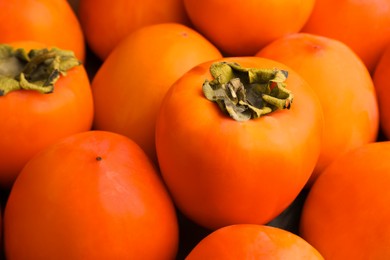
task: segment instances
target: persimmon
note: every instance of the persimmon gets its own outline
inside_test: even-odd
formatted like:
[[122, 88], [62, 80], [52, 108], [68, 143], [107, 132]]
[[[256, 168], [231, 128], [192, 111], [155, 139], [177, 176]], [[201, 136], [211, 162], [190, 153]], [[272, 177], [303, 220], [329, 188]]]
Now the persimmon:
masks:
[[386, 138], [390, 140], [390, 84], [388, 78], [390, 74], [390, 41], [378, 62], [373, 75], [374, 86], [377, 94], [378, 103], [380, 119], [380, 126], [381, 130]]
[[368, 70], [372, 73], [385, 47], [390, 41], [390, 2], [387, 0], [378, 0], [374, 1], [368, 0], [316, 0], [312, 13], [302, 29], [302, 32], [310, 33], [324, 36], [338, 40], [346, 44], [362, 59]]
[[194, 27], [213, 43], [227, 56], [252, 56], [262, 47], [269, 42], [287, 34], [297, 32], [301, 30], [308, 18], [314, 6], [314, 0], [292, 0], [288, 1], [278, 0], [244, 0], [239, 2], [218, 0], [184, 0], [184, 4], [189, 17]]
[[19, 175], [11, 191], [5, 208], [4, 219], [5, 252], [7, 259], [154, 259], [174, 259], [178, 244], [178, 227], [174, 206], [165, 187], [154, 166], [139, 146], [129, 139], [116, 133], [100, 131], [89, 131], [69, 136], [44, 149], [28, 162]]
[[287, 66], [271, 60], [257, 57], [234, 57], [215, 60], [199, 64], [179, 78], [168, 91], [161, 105], [156, 124], [156, 148], [161, 174], [179, 210], [190, 219], [201, 226], [211, 229], [215, 229], [228, 225], [241, 223], [258, 224], [265, 224], [282, 212], [296, 197], [306, 184], [317, 161], [320, 152], [323, 121], [321, 108], [315, 93], [301, 77]]
[[278, 61], [285, 64], [293, 69], [303, 77], [315, 91], [323, 108], [324, 118], [324, 131], [322, 147], [320, 157], [309, 183], [313, 183], [318, 176], [333, 160], [348, 151], [362, 145], [376, 140], [379, 126], [379, 115], [376, 94], [372, 79], [368, 70], [359, 57], [344, 43], [327, 37], [304, 33], [296, 33], [278, 39], [269, 44], [259, 51], [256, 55]]
[[223, 227], [211, 233], [201, 240], [192, 250], [185, 259], [190, 260], [212, 260], [216, 259], [225, 260], [229, 259], [233, 260], [238, 259], [265, 259], [276, 260], [295, 259], [320, 260], [324, 259], [316, 249], [299, 236], [288, 231], [278, 228], [264, 225], [246, 224], [237, 224]]
[[206, 61], [223, 57], [218, 49], [201, 35], [192, 29], [184, 25], [175, 23], [166, 23], [146, 26], [135, 31], [126, 37], [113, 51], [98, 70], [92, 82], [92, 86], [95, 108], [94, 129], [107, 130], [119, 133], [128, 136], [142, 147], [154, 162], [156, 162], [155, 141], [155, 122], [161, 102], [168, 88], [183, 74], [194, 66]]
[[78, 13], [80, 22], [84, 31], [87, 42], [92, 51], [102, 60], [105, 60], [109, 54], [122, 39], [135, 30], [148, 25], [171, 22], [189, 25], [189, 22], [182, 0], [166, 0], [162, 1], [146, 0], [141, 1], [135, 0], [118, 0], [114, 1], [98, 0], [79, 0]]
[[72, 52], [53, 48], [42, 48], [42, 43], [30, 42], [16, 42], [9, 45], [0, 45], [1, 52], [0, 65], [0, 111], [2, 111], [2, 121], [0, 129], [0, 187], [9, 189], [13, 182], [24, 165], [33, 155], [48, 145], [68, 135], [88, 130], [92, 127], [93, 113], [93, 98], [88, 77], [84, 67]]
[[0, 19], [0, 43], [8, 43], [18, 41], [31, 41], [42, 42], [47, 46], [60, 48], [73, 51], [78, 59], [85, 61], [85, 46], [84, 37], [81, 26], [77, 17], [70, 5], [66, 0], [43, 0], [39, 1], [31, 0], [0, 0], [0, 8], [1, 12]]
[[390, 210], [389, 206], [390, 198], [389, 188], [390, 184], [390, 163], [388, 159], [390, 155], [390, 142], [386, 141], [367, 144], [348, 152], [333, 162], [321, 175], [310, 189], [303, 208], [300, 225], [300, 235], [313, 246], [327, 259], [390, 259], [389, 243], [390, 239], [390, 226], [388, 222], [390, 215]]

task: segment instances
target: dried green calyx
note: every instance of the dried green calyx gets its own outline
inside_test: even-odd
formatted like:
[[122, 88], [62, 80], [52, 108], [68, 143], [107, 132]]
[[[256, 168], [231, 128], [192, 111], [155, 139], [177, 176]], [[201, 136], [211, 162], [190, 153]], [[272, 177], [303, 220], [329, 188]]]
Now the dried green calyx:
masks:
[[271, 69], [247, 68], [242, 67], [238, 64], [233, 62], [216, 62], [211, 65], [210, 72], [214, 79], [211, 81], [206, 80], [203, 85], [203, 92], [206, 98], [217, 103], [220, 108], [234, 119], [238, 121], [244, 121], [262, 116], [278, 109], [289, 109], [293, 100], [293, 95], [286, 87], [285, 81], [288, 76], [287, 70]]
[[4, 44], [0, 44], [0, 97], [12, 91], [21, 90], [34, 90], [44, 94], [53, 92], [55, 83], [61, 75], [65, 75], [68, 70], [81, 64], [72, 51], [61, 50], [56, 48], [48, 49], [34, 49], [28, 52], [21, 48], [15, 49], [8, 45]]

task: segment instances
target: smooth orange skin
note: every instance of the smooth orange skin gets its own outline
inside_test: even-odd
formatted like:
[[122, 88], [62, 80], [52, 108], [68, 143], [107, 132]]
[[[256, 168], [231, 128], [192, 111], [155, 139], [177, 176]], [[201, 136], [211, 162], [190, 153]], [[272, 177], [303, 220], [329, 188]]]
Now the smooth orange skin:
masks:
[[26, 50], [26, 52], [27, 52], [33, 49], [38, 49], [47, 48], [49, 49], [53, 47], [54, 46], [48, 46], [48, 45], [41, 42], [39, 42], [31, 40], [27, 40], [25, 41], [16, 41], [9, 43], [4, 43], [11, 46], [15, 49], [22, 48]]
[[329, 166], [317, 180], [312, 187], [305, 202], [302, 213], [300, 225], [300, 235], [313, 246], [327, 259], [357, 259], [390, 259], [389, 243], [390, 239], [390, 225], [388, 225], [390, 214], [389, 202], [390, 198], [389, 188], [390, 184], [390, 163], [388, 159], [390, 155], [390, 142], [377, 142], [362, 146], [342, 156]]
[[155, 147], [155, 122], [163, 97], [171, 85], [183, 74], [200, 63], [222, 57], [218, 49], [202, 36], [188, 27], [177, 23], [168, 23], [146, 26], [132, 33], [122, 41], [105, 61], [98, 71], [93, 80], [92, 85], [95, 107], [94, 129], [108, 130], [128, 136], [142, 147], [153, 161], [157, 163]]
[[188, 25], [189, 21], [182, 2], [182, 0], [166, 0], [162, 1], [148, 0], [138, 1], [140, 0], [117, 0], [113, 1], [99, 0], [80, 0], [78, 10], [78, 15], [87, 40], [88, 44], [92, 50], [101, 60], [105, 60], [118, 43], [130, 33], [144, 26], [155, 24], [171, 22], [180, 23]]
[[390, 85], [389, 81], [390, 69], [390, 41], [388, 46], [385, 50], [380, 59], [373, 75], [374, 86], [377, 94], [378, 103], [380, 119], [380, 126], [383, 133], [387, 139], [390, 139]]
[[300, 74], [316, 92], [322, 106], [324, 115], [324, 137], [320, 157], [313, 174], [308, 185], [312, 184], [325, 168], [335, 159], [347, 151], [376, 140], [379, 126], [379, 114], [375, 90], [371, 76], [361, 60], [348, 46], [336, 40], [316, 35], [304, 33], [297, 33], [279, 39], [269, 44], [259, 51], [256, 56], [272, 59], [285, 64]]
[[0, 19], [0, 43], [8, 43], [18, 41], [32, 41], [41, 42], [48, 46], [56, 47], [67, 50], [71, 50], [75, 53], [76, 57], [82, 61], [85, 61], [85, 46], [84, 37], [81, 26], [76, 15], [70, 5], [66, 0], [43, 0], [39, 1], [31, 0], [0, 0], [0, 8], [1, 12]]
[[316, 0], [310, 17], [301, 31], [324, 36], [341, 41], [348, 45], [364, 62], [370, 72], [374, 70], [379, 58], [385, 47], [390, 41], [390, 2], [386, 0]]
[[70, 136], [42, 151], [28, 163], [19, 176], [12, 189], [5, 210], [4, 220], [5, 250], [7, 259], [161, 259], [174, 259], [178, 244], [178, 227], [174, 206], [164, 186], [153, 165], [138, 145], [126, 137], [109, 132], [89, 131]]
[[267, 1], [257, 0], [245, 0], [238, 2], [234, 1], [214, 0], [184, 0], [185, 7], [194, 27], [212, 42], [227, 56], [252, 56], [262, 47], [271, 41], [288, 34], [300, 31], [308, 18], [314, 6], [314, 0], [292, 0], [288, 1], [278, 0], [271, 0]]
[[317, 250], [300, 237], [283, 229], [263, 225], [245, 224], [238, 224], [224, 227], [212, 232], [198, 243], [187, 256], [185, 260], [212, 260], [216, 259], [223, 260], [251, 259], [276, 260], [295, 259], [318, 260], [324, 259]]
[[[63, 137], [79, 132], [90, 130], [92, 125], [93, 117], [93, 98], [87, 73], [83, 65], [80, 65], [68, 71], [66, 76], [62, 76], [55, 84], [53, 93], [47, 94], [41, 94], [35, 91], [27, 91], [23, 90], [11, 92], [4, 96], [0, 96], [0, 111], [2, 111], [2, 121], [0, 129], [0, 187], [9, 189], [22, 168], [29, 159], [42, 149]], [[42, 44], [34, 42], [15, 42], [14, 47], [24, 47], [28, 49], [39, 47]]]
[[273, 219], [292, 202], [304, 186], [309, 178], [319, 155], [323, 121], [321, 108], [315, 95], [305, 81], [289, 68], [277, 62], [257, 57], [240, 57], [238, 58], [225, 58], [217, 61], [235, 61], [245, 67], [272, 68], [277, 67], [289, 70], [288, 87], [294, 94], [296, 98], [290, 110], [277, 111], [270, 115], [254, 120], [239, 123], [223, 113], [214, 102], [207, 100], [202, 93], [202, 85], [206, 79], [212, 80], [209, 70], [212, 61], [198, 65], [180, 78], [169, 90], [162, 104], [156, 125], [156, 146], [160, 170], [177, 206], [187, 217], [203, 227], [214, 229], [231, 224], [244, 223], [263, 224]]

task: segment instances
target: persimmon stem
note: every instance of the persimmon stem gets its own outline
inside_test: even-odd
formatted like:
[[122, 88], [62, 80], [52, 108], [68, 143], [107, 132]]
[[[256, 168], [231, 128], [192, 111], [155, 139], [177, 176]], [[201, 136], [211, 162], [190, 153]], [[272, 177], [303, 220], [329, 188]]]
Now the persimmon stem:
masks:
[[238, 121], [244, 121], [262, 116], [270, 113], [278, 109], [289, 109], [293, 100], [293, 94], [286, 87], [285, 81], [288, 76], [287, 70], [271, 69], [245, 68], [234, 62], [216, 62], [211, 65], [210, 72], [214, 79], [210, 81], [206, 80], [203, 85], [203, 92], [206, 98], [217, 103], [221, 110], [228, 114], [234, 119]]
[[61, 75], [65, 75], [68, 70], [82, 63], [75, 57], [74, 52], [62, 50], [56, 48], [48, 49], [34, 49], [28, 52], [21, 48], [15, 49], [7, 44], [0, 44], [0, 96], [3, 96], [12, 91], [21, 90], [33, 90], [45, 94], [53, 92], [54, 88], [54, 83], [58, 80]]

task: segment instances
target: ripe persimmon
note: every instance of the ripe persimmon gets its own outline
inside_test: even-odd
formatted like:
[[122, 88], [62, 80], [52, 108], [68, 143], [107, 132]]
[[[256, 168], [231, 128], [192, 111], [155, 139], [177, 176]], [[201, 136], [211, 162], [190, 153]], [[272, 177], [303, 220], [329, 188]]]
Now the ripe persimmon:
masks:
[[194, 27], [213, 43], [227, 56], [242, 56], [253, 55], [262, 47], [271, 41], [287, 34], [297, 32], [301, 30], [311, 13], [315, 0], [291, 0], [287, 1], [279, 0], [241, 0], [240, 2], [234, 1], [212, 0], [184, 0], [185, 7], [189, 17]]
[[[226, 225], [242, 223], [264, 224], [275, 218], [295, 199], [307, 182], [314, 168], [320, 152], [323, 121], [320, 104], [313, 90], [298, 74], [285, 65], [268, 59], [256, 57], [234, 57], [220, 59], [199, 64], [179, 78], [168, 91], [159, 110], [156, 126], [156, 147], [161, 174], [177, 206], [184, 215], [201, 226], [211, 229], [215, 229]], [[216, 98], [221, 98], [215, 102], [209, 101]], [[220, 85], [221, 89], [211, 91]]]
[[304, 33], [296, 33], [278, 39], [266, 46], [255, 55], [275, 60], [285, 64], [290, 67], [302, 76], [316, 92], [322, 106], [324, 115], [324, 131], [321, 154], [315, 170], [310, 181], [311, 184], [323, 170], [336, 158], [348, 151], [367, 143], [376, 141], [379, 125], [379, 115], [375, 89], [369, 72], [359, 57], [344, 43], [327, 37]]
[[373, 75], [374, 86], [377, 94], [378, 104], [379, 108], [380, 122], [380, 126], [383, 133], [387, 139], [390, 139], [390, 83], [389, 79], [390, 71], [390, 41], [389, 44], [382, 55], [377, 65]]
[[304, 203], [300, 223], [300, 235], [313, 246], [327, 259], [341, 260], [350, 259], [360, 260], [373, 259], [390, 259], [390, 227], [388, 223], [390, 218], [390, 209], [389, 205], [390, 199], [390, 142], [385, 141], [367, 144], [353, 150], [336, 159], [318, 178], [311, 188]]
[[92, 86], [95, 108], [94, 129], [113, 131], [127, 136], [138, 143], [146, 152], [154, 162], [156, 162], [155, 141], [155, 122], [161, 102], [168, 88], [183, 74], [194, 66], [206, 61], [222, 57], [218, 49], [196, 31], [184, 25], [176, 23], [165, 23], [154, 25], [145, 26], [128, 35], [113, 51], [98, 70], [92, 82]]
[[1, 12], [0, 19], [0, 43], [8, 43], [18, 41], [32, 41], [41, 42], [47, 46], [52, 47], [56, 47], [67, 50], [71, 50], [75, 53], [76, 57], [82, 61], [85, 61], [85, 45], [83, 32], [77, 17], [69, 3], [65, 0], [43, 0], [39, 1], [31, 0], [0, 0], [0, 8]]
[[61, 138], [74, 133], [90, 130], [93, 118], [93, 99], [88, 76], [84, 67], [74, 56], [72, 52], [51, 48], [42, 48], [42, 43], [27, 42], [16, 42], [9, 45], [0, 45], [1, 52], [0, 65], [0, 110], [2, 114], [2, 121], [0, 129], [0, 187], [5, 188], [10, 188], [13, 182], [24, 165], [32, 156], [45, 147]]
[[149, 0], [117, 0], [113, 1], [101, 0], [80, 0], [78, 8], [79, 19], [85, 34], [87, 42], [92, 51], [102, 60], [106, 59], [109, 54], [119, 42], [131, 32], [144, 26], [154, 24], [172, 22], [188, 25], [189, 21], [186, 14], [182, 0], [165, 0], [161, 1]]
[[228, 260], [249, 259], [278, 260], [293, 259], [320, 260], [324, 259], [318, 251], [301, 237], [288, 231], [278, 228], [264, 225], [246, 224], [238, 224], [223, 227], [214, 231], [201, 240], [192, 250], [185, 259], [188, 260]]
[[69, 136], [43, 149], [27, 163], [16, 180], [8, 198], [4, 213], [4, 246], [7, 259], [161, 259], [174, 260], [178, 246], [178, 225], [174, 206], [166, 189], [154, 166], [139, 146], [126, 137], [111, 132], [95, 131], [88, 131]]
[[362, 59], [368, 70], [372, 73], [379, 59], [381, 54], [386, 46], [390, 41], [390, 0], [358, 0], [316, 0], [312, 13], [301, 32], [305, 32], [320, 35], [335, 39], [341, 41], [347, 45]]

